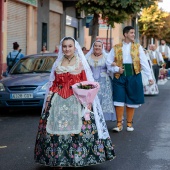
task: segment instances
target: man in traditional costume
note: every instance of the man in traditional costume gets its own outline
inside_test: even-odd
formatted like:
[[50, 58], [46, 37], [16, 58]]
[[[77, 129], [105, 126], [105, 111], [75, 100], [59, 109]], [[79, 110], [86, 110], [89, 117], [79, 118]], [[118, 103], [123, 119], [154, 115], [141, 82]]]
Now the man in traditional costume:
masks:
[[151, 50], [149, 52], [149, 56], [152, 62], [152, 67], [155, 78], [156, 80], [156, 84], [158, 81], [158, 80], [160, 65], [161, 67], [164, 62], [164, 60], [161, 53], [160, 52], [156, 50], [156, 46], [153, 44], [151, 44], [150, 47]]
[[157, 51], [159, 51], [161, 53], [166, 64], [166, 68], [167, 70], [170, 66], [170, 48], [166, 45], [166, 41], [162, 39], [161, 41], [161, 45], [159, 47], [158, 45]]
[[[137, 108], [142, 104], [144, 103], [144, 96], [142, 80], [141, 75], [141, 68], [147, 76], [150, 84], [153, 84], [154, 82], [152, 78], [151, 71], [144, 51], [141, 45], [137, 43], [134, 43], [135, 37], [135, 31], [133, 27], [131, 26], [126, 26], [123, 30], [124, 40], [123, 42], [114, 46], [110, 52], [107, 60], [107, 64], [108, 70], [114, 73], [113, 86], [114, 91], [113, 94], [114, 105], [116, 110], [117, 122], [117, 127], [113, 128], [113, 130], [119, 132], [123, 130], [122, 120], [124, 112], [124, 107], [126, 107], [127, 129], [127, 131], [134, 131], [133, 125], [132, 125], [135, 108]], [[111, 63], [115, 62], [117, 66], [115, 66]]]

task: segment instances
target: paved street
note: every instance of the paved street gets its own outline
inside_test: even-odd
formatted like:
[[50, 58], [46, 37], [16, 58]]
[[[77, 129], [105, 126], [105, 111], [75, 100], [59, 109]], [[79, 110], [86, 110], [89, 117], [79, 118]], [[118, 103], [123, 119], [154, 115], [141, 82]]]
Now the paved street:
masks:
[[[124, 125], [124, 130], [120, 133], [114, 133], [110, 130], [115, 126], [115, 122], [107, 122], [108, 127], [113, 143], [114, 143], [117, 157], [113, 161], [104, 163], [100, 165], [82, 168], [75, 168], [82, 170], [128, 170], [170, 170], [170, 80], [164, 85], [159, 85], [160, 94], [157, 96], [145, 96], [145, 104], [140, 107], [136, 112], [134, 119], [134, 124], [135, 132], [125, 132], [126, 125]], [[25, 111], [19, 111], [11, 112], [7, 114], [1, 112], [0, 115], [0, 170], [49, 170], [53, 168], [45, 167], [41, 166], [34, 163], [33, 156], [34, 143], [38, 125], [40, 110], [32, 110], [28, 111], [24, 110]], [[76, 169], [74, 168], [63, 168], [66, 169]]]

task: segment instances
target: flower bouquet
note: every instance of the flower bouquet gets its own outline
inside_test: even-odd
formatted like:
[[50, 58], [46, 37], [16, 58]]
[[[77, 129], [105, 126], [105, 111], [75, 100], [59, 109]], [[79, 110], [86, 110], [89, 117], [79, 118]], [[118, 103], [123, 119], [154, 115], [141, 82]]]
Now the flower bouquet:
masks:
[[94, 98], [95, 98], [100, 87], [99, 83], [98, 82], [84, 81], [83, 82], [77, 83], [72, 86], [72, 89], [74, 94], [78, 101], [82, 104], [84, 108], [83, 113], [83, 117], [84, 115], [85, 120], [90, 120], [90, 114], [91, 106], [94, 100]]

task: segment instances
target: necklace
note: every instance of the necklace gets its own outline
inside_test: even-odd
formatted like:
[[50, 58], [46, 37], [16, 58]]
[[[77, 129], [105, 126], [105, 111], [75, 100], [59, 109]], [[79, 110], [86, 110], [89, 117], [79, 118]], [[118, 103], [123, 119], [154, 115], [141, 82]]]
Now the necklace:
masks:
[[68, 57], [64, 56], [69, 62], [68, 63], [72, 62], [71, 61], [74, 57], [74, 56], [69, 59]]
[[101, 56], [102, 54], [103, 53], [99, 54], [95, 54], [94, 52], [94, 56], [97, 57]]
[[96, 68], [98, 65], [98, 61], [94, 61], [94, 67]]

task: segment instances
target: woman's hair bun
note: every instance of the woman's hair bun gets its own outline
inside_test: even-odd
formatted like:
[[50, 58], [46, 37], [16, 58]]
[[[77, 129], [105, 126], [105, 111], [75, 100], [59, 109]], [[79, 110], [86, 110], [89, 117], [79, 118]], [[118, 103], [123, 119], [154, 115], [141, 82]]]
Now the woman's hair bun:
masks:
[[13, 45], [13, 49], [17, 49], [19, 46], [20, 45], [16, 42], [14, 42]]

